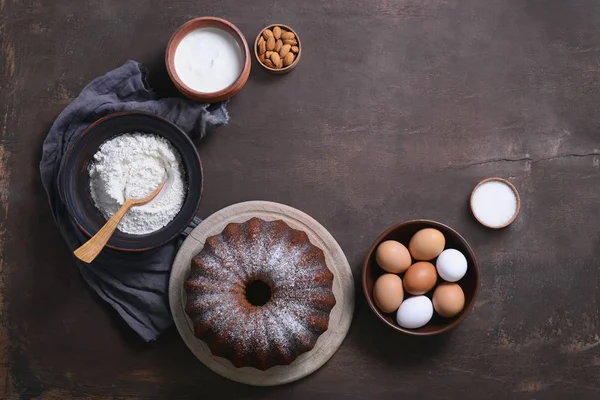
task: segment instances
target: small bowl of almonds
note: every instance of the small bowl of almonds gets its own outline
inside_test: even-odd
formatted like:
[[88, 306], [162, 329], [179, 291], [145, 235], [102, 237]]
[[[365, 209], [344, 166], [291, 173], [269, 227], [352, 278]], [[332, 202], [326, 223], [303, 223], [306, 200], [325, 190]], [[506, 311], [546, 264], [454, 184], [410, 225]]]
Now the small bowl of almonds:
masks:
[[300, 39], [295, 31], [286, 25], [280, 24], [272, 24], [263, 29], [258, 35], [256, 39], [254, 48], [256, 57], [260, 65], [269, 72], [276, 74], [284, 74], [295, 68], [300, 58], [302, 50]]

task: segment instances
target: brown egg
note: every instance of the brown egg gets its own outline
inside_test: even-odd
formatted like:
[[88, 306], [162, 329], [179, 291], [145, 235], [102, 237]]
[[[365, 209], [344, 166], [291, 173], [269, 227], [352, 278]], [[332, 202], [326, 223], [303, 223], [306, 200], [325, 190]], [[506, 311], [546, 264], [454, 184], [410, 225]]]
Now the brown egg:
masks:
[[451, 318], [459, 314], [463, 310], [465, 302], [464, 292], [458, 284], [454, 283], [441, 283], [435, 290], [433, 296], [433, 305], [436, 312], [442, 317]]
[[413, 295], [421, 295], [426, 293], [433, 289], [437, 281], [437, 273], [435, 267], [430, 262], [417, 262], [409, 268], [404, 276], [404, 289], [409, 293]]
[[378, 247], [376, 253], [376, 261], [379, 266], [386, 271], [394, 274], [405, 272], [410, 267], [412, 260], [408, 249], [402, 244], [393, 240], [389, 240], [381, 243]]
[[398, 309], [402, 302], [404, 297], [404, 293], [401, 278], [394, 274], [384, 274], [378, 278], [373, 287], [373, 295], [375, 303], [380, 310], [385, 313], [389, 313], [394, 312]]
[[409, 243], [409, 251], [413, 258], [422, 261], [429, 261], [440, 255], [445, 246], [445, 237], [440, 231], [432, 228], [427, 228], [419, 231], [412, 237]]

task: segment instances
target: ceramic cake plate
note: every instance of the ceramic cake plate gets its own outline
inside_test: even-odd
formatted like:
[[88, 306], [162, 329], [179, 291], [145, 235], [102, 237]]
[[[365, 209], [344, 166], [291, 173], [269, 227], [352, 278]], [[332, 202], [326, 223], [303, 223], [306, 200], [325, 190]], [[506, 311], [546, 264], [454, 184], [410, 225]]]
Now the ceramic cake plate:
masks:
[[[215, 372], [234, 381], [257, 386], [271, 386], [289, 383], [300, 379], [316, 371], [330, 359], [342, 343], [349, 329], [353, 315], [355, 298], [352, 273], [347, 260], [340, 246], [326, 229], [310, 216], [294, 208], [277, 203], [262, 201], [251, 201], [236, 204], [223, 209], [210, 216], [194, 229], [186, 239], [180, 248], [173, 264], [169, 286], [169, 299], [172, 314], [179, 333], [188, 347], [202, 363]], [[312, 350], [299, 356], [294, 362], [286, 366], [276, 366], [264, 371], [249, 367], [237, 368], [228, 360], [220, 357], [213, 356], [205, 343], [194, 336], [192, 322], [185, 312], [186, 295], [182, 285], [189, 274], [191, 259], [203, 249], [206, 238], [222, 232], [226, 225], [232, 222], [241, 223], [253, 217], [257, 217], [266, 220], [284, 220], [290, 227], [306, 232], [312, 243], [323, 250], [328, 267], [334, 275], [333, 292], [337, 302], [331, 313], [328, 330], [320, 336]]]

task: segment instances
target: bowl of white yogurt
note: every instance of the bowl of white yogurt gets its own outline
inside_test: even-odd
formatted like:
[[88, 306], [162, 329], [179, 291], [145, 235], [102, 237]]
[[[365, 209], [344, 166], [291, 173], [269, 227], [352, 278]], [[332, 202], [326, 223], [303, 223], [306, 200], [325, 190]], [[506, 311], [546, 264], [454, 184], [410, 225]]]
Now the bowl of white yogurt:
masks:
[[166, 52], [166, 67], [171, 79], [180, 92], [190, 99], [201, 102], [217, 102], [225, 100], [236, 94], [245, 84], [250, 73], [251, 63], [249, 46], [244, 36], [236, 26], [224, 19], [213, 17], [200, 17], [189, 21], [181, 26], [172, 36], [168, 44]]

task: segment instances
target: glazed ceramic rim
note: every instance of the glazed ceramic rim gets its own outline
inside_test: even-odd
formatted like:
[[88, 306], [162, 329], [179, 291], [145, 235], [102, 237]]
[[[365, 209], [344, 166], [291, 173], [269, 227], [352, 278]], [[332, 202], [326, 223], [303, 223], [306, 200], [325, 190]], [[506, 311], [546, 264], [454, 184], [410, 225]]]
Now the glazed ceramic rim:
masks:
[[[180, 90], [183, 89], [184, 94], [193, 96], [198, 98], [202, 101], [222, 101], [233, 96], [237, 91], [234, 90], [237, 85], [244, 86], [249, 76], [251, 67], [251, 57], [249, 47], [244, 35], [233, 23], [221, 18], [208, 16], [194, 18], [188, 21], [179, 27], [172, 35], [167, 45], [165, 57], [166, 59], [166, 69], [171, 79]], [[236, 80], [225, 88], [215, 92], [203, 92], [195, 90], [183, 82], [179, 76], [176, 69], [174, 58], [176, 50], [182, 39], [188, 34], [182, 34], [187, 28], [202, 21], [212, 21], [230, 27], [236, 34], [243, 44], [240, 49], [245, 56], [245, 62]], [[212, 28], [221, 30], [229, 35], [237, 42], [236, 38], [228, 32], [218, 27], [212, 27]], [[173, 57], [169, 56], [173, 48]]]
[[[201, 202], [204, 186], [204, 177], [203, 166], [194, 144], [189, 136], [175, 124], [163, 117], [150, 113], [138, 111], [124, 111], [111, 114], [101, 118], [90, 124], [79, 136], [64, 155], [63, 160], [67, 160], [71, 156], [77, 145], [92, 129], [108, 120], [119, 117], [133, 115], [143, 115], [158, 119], [168, 124], [177, 129], [195, 151], [195, 154], [199, 164], [200, 180], [200, 184], [198, 200], [195, 205], [195, 210], [197, 211]], [[57, 185], [57, 189], [61, 200], [68, 212], [70, 218], [76, 225], [81, 232], [89, 238], [94, 235], [81, 224], [79, 220], [73, 214], [67, 205], [64, 190], [64, 181], [66, 172], [65, 168], [66, 162], [62, 162], [58, 172]], [[171, 241], [179, 236], [189, 225], [196, 215], [193, 213], [182, 230], [168, 238], [155, 245], [136, 248], [129, 248], [116, 246], [107, 242], [104, 247], [119, 251], [128, 252], [140, 252], [150, 250], [161, 246]], [[162, 230], [172, 222], [172, 221], [164, 227], [156, 231], [145, 235], [151, 235]], [[138, 235], [122, 233], [126, 235], [137, 236], [146, 236], [144, 235]], [[185, 173], [190, 174], [189, 169]]]
[[[506, 227], [513, 223], [519, 214], [521, 205], [520, 196], [516, 188], [512, 183], [507, 180], [503, 178], [496, 177], [492, 177], [483, 180], [476, 185], [471, 194], [470, 199], [470, 206], [471, 212], [475, 219], [482, 225], [488, 228], [493, 229], [501, 229]], [[489, 225], [480, 220], [476, 214], [473, 208], [473, 201], [475, 193], [481, 185], [493, 181], [501, 182], [505, 184], [512, 190], [516, 197], [517, 203], [515, 212], [509, 221], [504, 224], [499, 226], [495, 226]]]
[[[476, 300], [478, 296], [480, 287], [480, 273], [479, 264], [475, 254], [467, 241], [454, 229], [442, 223], [436, 221], [423, 219], [411, 220], [402, 222], [389, 227], [382, 233], [377, 238], [370, 247], [362, 267], [362, 284], [363, 292], [369, 306], [376, 316], [380, 320], [388, 326], [399, 332], [414, 336], [434, 336], [448, 331], [454, 328], [462, 322], [471, 312], [474, 308]], [[367, 288], [366, 279], [369, 263], [376, 249], [381, 242], [394, 231], [413, 224], [425, 224], [432, 228], [440, 228], [448, 231], [453, 234], [464, 247], [466, 251], [473, 261], [473, 268], [475, 275], [475, 287], [472, 298], [468, 305], [462, 310], [460, 315], [446, 325], [434, 331], [425, 332], [421, 332], [399, 326], [386, 320], [375, 304], [371, 291]]]
[[[261, 29], [256, 38], [254, 44], [254, 54], [256, 59], [260, 66], [269, 71], [274, 73], [281, 74], [288, 72], [296, 66], [300, 59], [302, 52], [302, 47], [300, 38], [296, 31], [290, 27], [284, 24], [271, 24]], [[286, 29], [294, 34], [298, 43], [298, 53], [293, 63], [286, 67], [278, 69], [269, 67], [262, 63], [259, 58], [258, 49], [258, 42], [264, 30], [273, 28], [277, 26]]]

